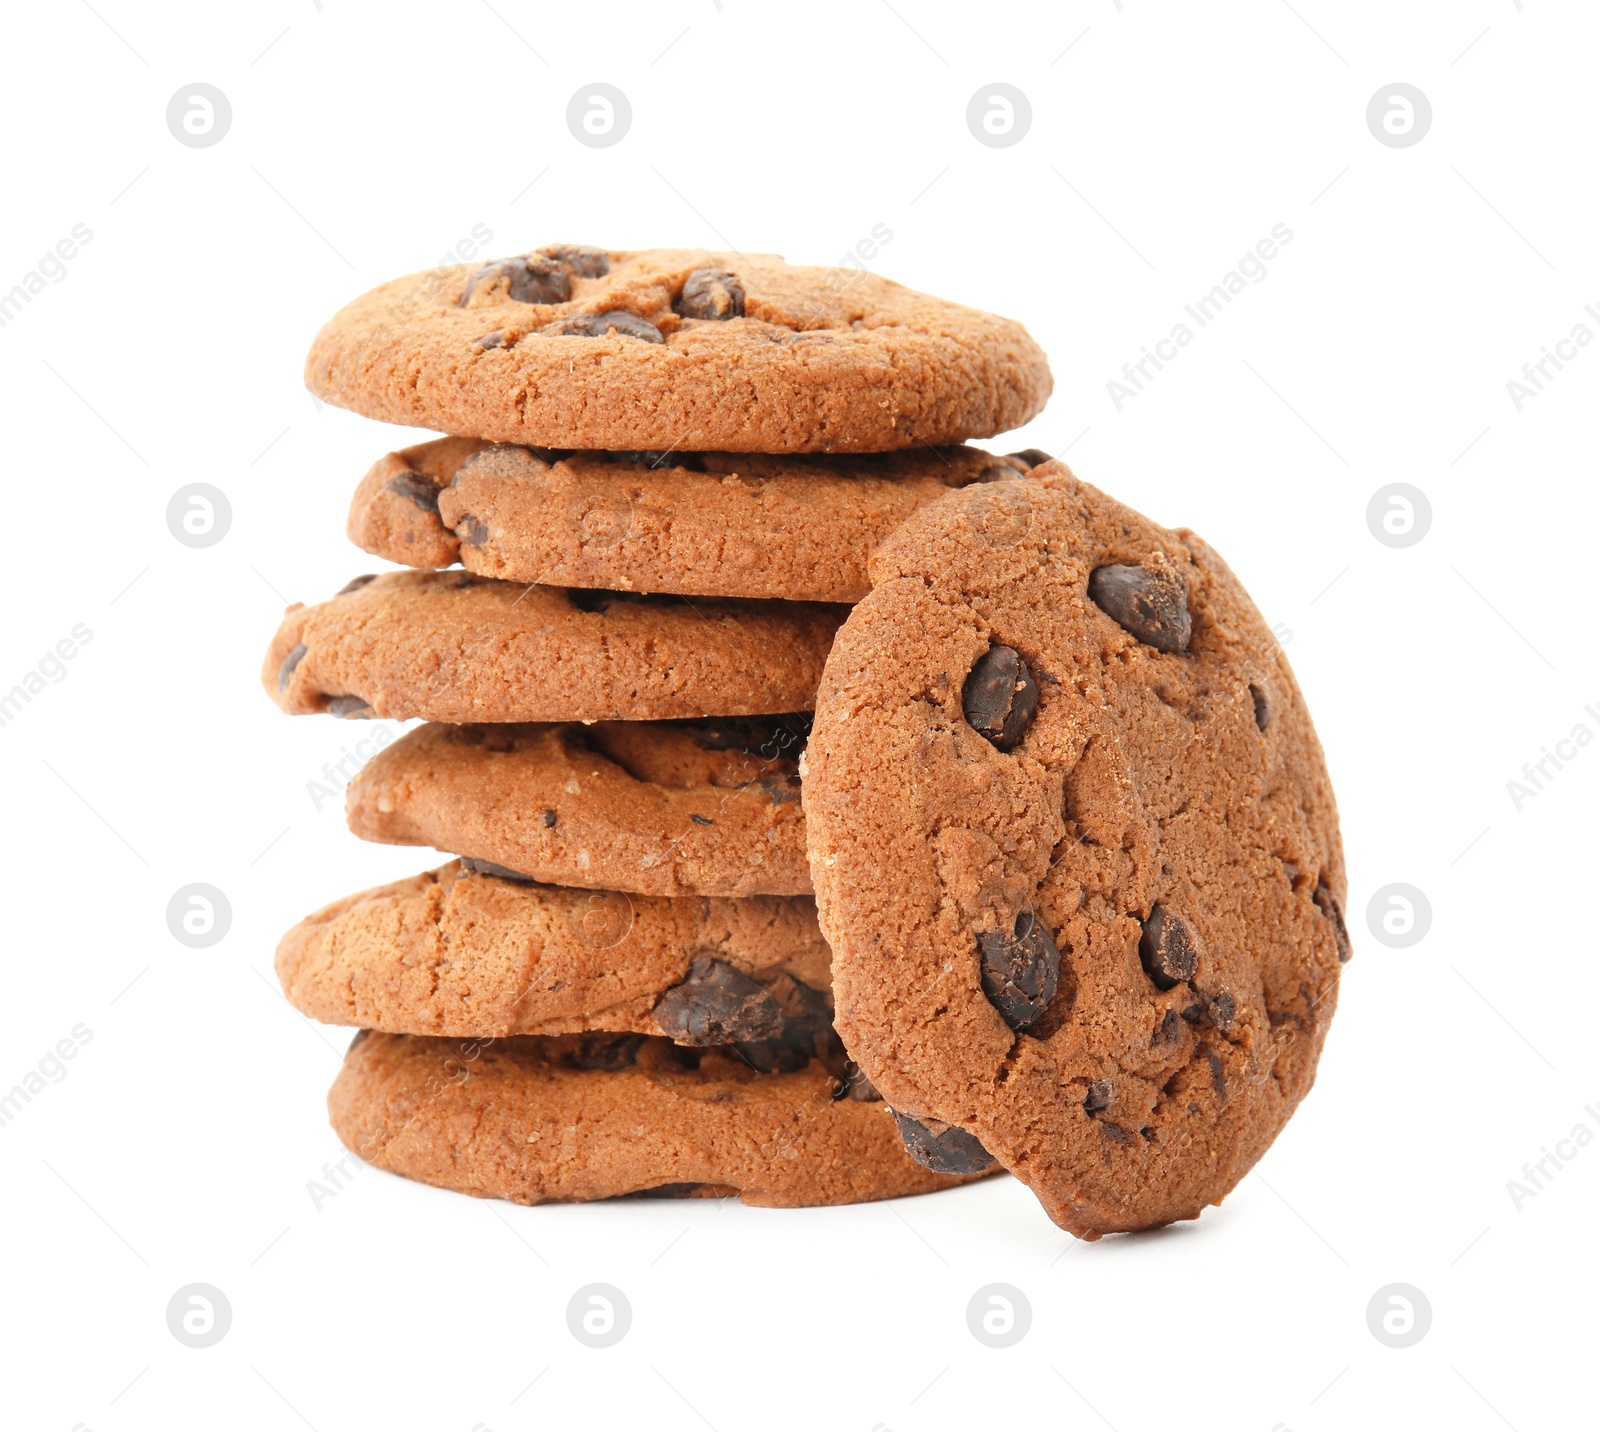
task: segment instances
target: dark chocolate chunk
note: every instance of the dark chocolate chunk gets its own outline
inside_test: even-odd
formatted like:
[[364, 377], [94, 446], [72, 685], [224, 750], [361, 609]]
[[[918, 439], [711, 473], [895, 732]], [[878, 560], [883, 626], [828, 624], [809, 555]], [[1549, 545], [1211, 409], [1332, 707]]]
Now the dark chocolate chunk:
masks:
[[1252, 682], [1249, 686], [1249, 692], [1252, 700], [1255, 722], [1260, 730], [1265, 731], [1271, 716], [1271, 702], [1266, 689]]
[[664, 342], [663, 336], [654, 324], [627, 311], [615, 310], [602, 313], [580, 313], [569, 316], [550, 329], [560, 336], [602, 337], [612, 335], [658, 344]]
[[774, 772], [768, 772], [759, 776], [753, 784], [760, 786], [764, 790], [773, 805], [799, 802], [801, 798], [801, 781], [799, 775]]
[[1150, 916], [1142, 922], [1139, 948], [1141, 960], [1147, 973], [1159, 989], [1170, 989], [1193, 976], [1197, 967], [1198, 953], [1191, 931], [1182, 919], [1157, 904], [1152, 907]]
[[1231, 1028], [1237, 1015], [1237, 1003], [1229, 991], [1223, 989], [1210, 1003], [1207, 1010], [1212, 1024], [1219, 1029], [1225, 1031]]
[[914, 1160], [935, 1172], [954, 1175], [975, 1173], [987, 1168], [995, 1161], [975, 1136], [960, 1128], [934, 1119], [920, 1120], [893, 1110], [893, 1115], [906, 1150]]
[[408, 469], [388, 480], [384, 485], [385, 489], [408, 499], [422, 510], [438, 515], [439, 488], [424, 475]]
[[1150, 1126], [1146, 1125], [1140, 1128], [1139, 1132], [1148, 1142], [1154, 1142], [1158, 1139], [1155, 1132]]
[[1205, 1045], [1203, 1051], [1210, 1066], [1212, 1087], [1219, 1101], [1226, 1101], [1227, 1091], [1223, 1059], [1215, 1049]]
[[1113, 1086], [1106, 1080], [1095, 1080], [1088, 1084], [1083, 1104], [1086, 1113], [1093, 1113], [1107, 1108], [1112, 1102], [1114, 1095]]
[[774, 1039], [783, 1031], [784, 1017], [777, 1000], [764, 986], [724, 961], [707, 955], [693, 960], [686, 978], [662, 994], [653, 1011], [661, 1031], [680, 1043], [699, 1046]]
[[882, 1102], [882, 1096], [872, 1083], [853, 1060], [846, 1060], [839, 1078], [839, 1087], [834, 1094], [835, 1100], [846, 1098], [860, 1102]]
[[576, 1069], [613, 1072], [632, 1067], [647, 1036], [636, 1034], [584, 1034], [579, 1036], [577, 1048], [567, 1054], [563, 1062]]
[[370, 705], [365, 699], [358, 696], [345, 695], [331, 698], [326, 708], [327, 714], [343, 719], [369, 719], [374, 714]]
[[585, 278], [596, 278], [606, 276], [609, 271], [609, 256], [605, 250], [586, 245], [549, 245], [537, 251], [544, 256], [567, 265], [573, 274]]
[[1180, 1036], [1182, 1020], [1176, 1010], [1169, 1008], [1165, 1013], [1160, 1024], [1152, 1036], [1152, 1045], [1160, 1045], [1175, 1042]]
[[604, 613], [612, 603], [613, 597], [611, 593], [596, 589], [574, 588], [567, 591], [568, 600], [575, 608], [586, 613], [597, 614]]
[[557, 822], [557, 812], [553, 809], [545, 809], [542, 816], [543, 822], [546, 828], [553, 828]]
[[505, 340], [503, 332], [499, 330], [494, 330], [474, 340], [473, 346], [481, 351], [498, 348], [505, 345]]
[[1061, 957], [1052, 936], [1030, 911], [1022, 911], [1015, 918], [1012, 932], [991, 931], [980, 934], [981, 980], [985, 994], [1011, 1028], [1022, 1033], [1042, 1018], [1057, 988]]
[[714, 824], [714, 819], [697, 814], [691, 813], [690, 818], [694, 823], [703, 826], [709, 826]]
[[376, 574], [366, 574], [355, 577], [348, 582], [334, 595], [339, 596], [348, 594], [364, 587], [376, 580]]
[[301, 642], [291, 649], [280, 664], [277, 681], [279, 693], [285, 691], [293, 673], [307, 653], [307, 646]]
[[1002, 751], [1009, 751], [1020, 741], [1037, 708], [1038, 687], [1021, 655], [1010, 646], [994, 645], [974, 664], [964, 684], [962, 696], [963, 711], [969, 724]]
[[466, 856], [458, 857], [465, 872], [472, 875], [490, 876], [522, 883], [537, 883], [532, 877], [495, 863]]
[[1031, 448], [1011, 453], [1006, 456], [1018, 459], [1026, 463], [1029, 469], [1053, 460], [1052, 455], [1039, 449]]
[[782, 1028], [777, 1037], [765, 1040], [737, 1042], [733, 1047], [758, 1073], [793, 1072], [803, 1068], [815, 1057], [822, 1057], [831, 1065], [844, 1058], [843, 1048], [832, 1028], [829, 1000], [820, 992], [784, 971], [766, 980], [765, 988], [776, 1004], [782, 1017]]
[[1350, 939], [1340, 903], [1324, 880], [1319, 876], [1312, 898], [1322, 913], [1333, 925], [1340, 964], [1346, 962], [1351, 958], [1352, 950]]
[[1181, 576], [1169, 567], [1153, 569], [1142, 565], [1107, 565], [1093, 570], [1088, 581], [1088, 595], [1109, 616], [1139, 640], [1167, 654], [1187, 651], [1191, 635], [1191, 619], [1187, 604], [1187, 587]]
[[695, 319], [724, 320], [744, 316], [745, 292], [740, 278], [726, 269], [703, 268], [691, 273], [686, 280], [675, 308], [681, 316]]
[[489, 538], [489, 530], [485, 524], [470, 513], [463, 513], [456, 525], [455, 530], [461, 540], [471, 546], [483, 546]]
[[532, 304], [552, 304], [566, 302], [570, 297], [570, 270], [565, 263], [538, 254], [494, 261], [479, 268], [470, 278], [459, 302], [459, 306], [467, 306], [478, 284], [491, 284], [503, 277], [507, 279], [509, 297], [515, 301]]

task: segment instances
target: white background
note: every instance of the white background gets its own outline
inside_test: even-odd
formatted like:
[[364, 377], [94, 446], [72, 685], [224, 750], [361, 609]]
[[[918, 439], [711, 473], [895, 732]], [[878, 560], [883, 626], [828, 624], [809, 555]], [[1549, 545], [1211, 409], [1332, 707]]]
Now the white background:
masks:
[[[1505, 783], [1600, 704], [1594, 589], [1596, 349], [1586, 349], [1518, 412], [1505, 385], [1599, 303], [1593, 86], [1600, 17], [1579, 3], [1079, 0], [1046, 6], [665, 0], [653, 5], [62, 2], [7, 9], [1, 292], [81, 222], [94, 238], [0, 333], [9, 511], [0, 689], [9, 689], [79, 622], [94, 638], [0, 734], [10, 884], [0, 1091], [82, 1023], [93, 1037], [0, 1134], [5, 1250], [3, 1421], [25, 1429], [531, 1428], [557, 1424], [916, 1430], [1028, 1421], [1077, 1429], [1590, 1426], [1598, 1146], [1587, 1146], [1516, 1208], [1506, 1184], [1580, 1122], [1600, 1133], [1593, 816], [1600, 746], [1590, 746], [1517, 811]], [[299, 384], [305, 348], [336, 307], [380, 280], [428, 267], [481, 222], [492, 256], [550, 242], [731, 246], [828, 264], [882, 223], [894, 232], [873, 267], [908, 284], [1022, 319], [1050, 354], [1057, 392], [1043, 417], [998, 445], [1066, 452], [1078, 473], [1169, 525], [1191, 525], [1228, 557], [1286, 643], [1323, 737], [1342, 807], [1356, 948], [1315, 1090], [1275, 1148], [1219, 1210], [1162, 1233], [1076, 1244], [1011, 1180], [899, 1203], [793, 1213], [680, 1202], [524, 1209], [443, 1194], [368, 1170], [317, 1209], [306, 1189], [340, 1153], [322, 1104], [348, 1035], [305, 1023], [276, 993], [271, 953], [282, 930], [330, 898], [426, 867], [425, 853], [359, 844], [306, 790], [354, 728], [280, 715], [257, 686], [257, 666], [286, 600], [319, 600], [374, 563], [342, 537], [349, 492], [377, 455], [416, 436], [313, 403]], [[1279, 222], [1294, 236], [1255, 284], [1119, 412], [1105, 386]], [[572, 1291], [597, 1280], [625, 1290], [634, 1325], [611, 1350], [580, 1347], [563, 1316]], [[633, 129], [612, 149], [583, 148], [565, 128], [567, 98], [597, 80], [630, 96]], [[234, 918], [221, 944], [191, 951], [167, 932], [168, 897], [194, 880], [225, 890]], [[965, 128], [968, 98], [998, 80], [1030, 96], [1033, 128], [1013, 148], [982, 147]], [[184, 148], [165, 127], [168, 97], [197, 80], [227, 93], [233, 127], [214, 148]], [[221, 544], [191, 551], [168, 534], [167, 499], [196, 480], [222, 488], [234, 515]], [[991, 1281], [1021, 1288], [1034, 1315], [1021, 1344], [994, 1351], [968, 1334], [966, 1300]], [[1368, 97], [1399, 80], [1428, 94], [1433, 128], [1414, 148], [1386, 148], [1366, 128]], [[1433, 506], [1426, 539], [1394, 551], [1368, 532], [1367, 500], [1393, 480], [1421, 487]], [[194, 1281], [223, 1289], [234, 1320], [216, 1347], [180, 1346], [164, 1318], [173, 1291]], [[1367, 900], [1391, 881], [1425, 891], [1433, 926], [1411, 949], [1387, 949], [1367, 930]], [[1368, 1332], [1368, 1298], [1393, 1281], [1423, 1290], [1434, 1318], [1422, 1342], [1397, 1351]]]

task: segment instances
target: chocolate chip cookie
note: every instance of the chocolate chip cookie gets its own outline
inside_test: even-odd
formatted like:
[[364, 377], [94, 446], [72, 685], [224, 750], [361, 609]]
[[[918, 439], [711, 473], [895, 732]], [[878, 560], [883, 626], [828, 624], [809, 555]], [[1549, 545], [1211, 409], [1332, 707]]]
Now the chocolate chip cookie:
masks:
[[366, 475], [352, 500], [347, 527], [352, 541], [375, 555], [413, 567], [447, 567], [459, 561], [472, 573], [521, 582], [714, 596], [854, 603], [868, 592], [867, 557], [875, 545], [917, 507], [956, 487], [1024, 472], [1046, 456], [1033, 451], [997, 457], [973, 447], [921, 448], [894, 454], [778, 457], [746, 454], [560, 452], [449, 437], [386, 455]]
[[477, 862], [453, 862], [437, 870], [345, 897], [308, 917], [283, 936], [275, 966], [286, 997], [302, 1014], [327, 1023], [425, 1035], [497, 1036], [607, 1030], [665, 1036], [687, 1044], [737, 1044], [759, 1068], [811, 1057], [831, 1020], [830, 959], [810, 897], [676, 898], [554, 887], [494, 873]]
[[1228, 566], [1192, 532], [1166, 530], [1051, 464], [1027, 479], [968, 487], [918, 511], [873, 557], [873, 589], [841, 629], [825, 672], [805, 761], [804, 802], [821, 925], [832, 946], [837, 1027], [851, 1053], [899, 1114], [908, 1148], [936, 1168], [974, 1169], [994, 1159], [1026, 1181], [1058, 1224], [1085, 1238], [1192, 1217], [1222, 1198], [1257, 1161], [1310, 1088], [1350, 947], [1343, 914], [1346, 886], [1335, 801], [1313, 726], [1285, 655]]
[[779, 1208], [841, 1204], [935, 1191], [967, 1180], [932, 1172], [906, 1155], [884, 1103], [852, 1097], [851, 1085], [822, 1059], [782, 1073], [756, 1070], [730, 1050], [689, 1048], [638, 1034], [463, 1040], [363, 1032], [353, 1043], [327, 1100], [333, 1127], [344, 1144], [369, 1164], [436, 1186], [527, 1204], [604, 1199], [633, 1194], [670, 1197], [739, 1195], [745, 1203]]
[[464, 572], [405, 572], [358, 578], [327, 603], [290, 606], [269, 648], [260, 679], [284, 711], [454, 722], [644, 720], [808, 710], [832, 636], [846, 609], [834, 605], [651, 597], [495, 581]]
[[350, 303], [319, 333], [306, 362], [305, 383], [319, 398], [381, 420], [496, 441], [575, 449], [758, 452], [875, 452], [962, 442], [1017, 427], [1041, 410], [1052, 385], [1044, 354], [1018, 323], [911, 291], [872, 273], [788, 265], [775, 256], [685, 250], [605, 251], [570, 245], [391, 281]]
[[349, 828], [363, 839], [394, 844], [424, 845], [506, 867], [543, 882], [662, 895], [810, 894], [797, 761], [810, 725], [809, 716], [688, 722], [601, 722], [589, 725], [425, 725], [374, 756], [349, 785], [346, 795]]

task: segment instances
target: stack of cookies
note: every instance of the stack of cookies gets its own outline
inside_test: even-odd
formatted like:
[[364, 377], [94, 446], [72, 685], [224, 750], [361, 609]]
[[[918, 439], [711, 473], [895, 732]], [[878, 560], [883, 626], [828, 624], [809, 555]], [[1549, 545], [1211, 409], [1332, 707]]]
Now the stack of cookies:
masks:
[[[329, 1097], [334, 1129], [353, 1151], [374, 1165], [448, 1188], [531, 1203], [637, 1194], [727, 1195], [770, 1206], [839, 1203], [929, 1190], [980, 1175], [991, 1163], [933, 1139], [961, 1113], [910, 1093], [897, 1121], [835, 1032], [834, 956], [819, 927], [801, 796], [803, 755], [834, 634], [871, 587], [868, 557], [911, 515], [969, 489], [1013, 494], [1061, 468], [1036, 451], [1000, 457], [962, 444], [1016, 427], [1040, 410], [1051, 385], [1043, 355], [1020, 326], [853, 271], [792, 267], [773, 257], [685, 251], [614, 252], [564, 244], [480, 267], [436, 271], [387, 284], [347, 306], [315, 340], [306, 381], [324, 401], [445, 436], [381, 458], [355, 491], [348, 533], [362, 549], [409, 569], [353, 579], [329, 601], [288, 611], [262, 667], [265, 687], [286, 713], [425, 721], [371, 760], [348, 789], [350, 828], [367, 840], [431, 847], [452, 858], [440, 868], [335, 902], [289, 931], [276, 955], [285, 995], [308, 1017], [361, 1028]], [[829, 799], [873, 820], [880, 796], [867, 781]], [[894, 884], [893, 839], [862, 891]]]

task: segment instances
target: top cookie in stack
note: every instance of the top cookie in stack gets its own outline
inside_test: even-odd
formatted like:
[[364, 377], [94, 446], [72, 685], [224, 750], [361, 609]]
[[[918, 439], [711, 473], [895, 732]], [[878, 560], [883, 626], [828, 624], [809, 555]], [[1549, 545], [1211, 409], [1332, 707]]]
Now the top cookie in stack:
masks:
[[[869, 589], [867, 557], [910, 513], [954, 489], [1021, 476], [1048, 456], [1034, 451], [998, 456], [962, 444], [1012, 428], [1039, 412], [1051, 386], [1043, 354], [1020, 326], [853, 270], [793, 267], [772, 256], [557, 245], [476, 268], [441, 269], [384, 285], [344, 308], [315, 340], [305, 374], [318, 397], [376, 418], [445, 434], [379, 460], [355, 492], [348, 532], [361, 548], [415, 570], [355, 579], [327, 603], [288, 611], [262, 666], [263, 685], [287, 713], [430, 720], [377, 757], [350, 787], [351, 828], [369, 840], [437, 846], [460, 863], [327, 906], [284, 937], [277, 963], [287, 996], [308, 1015], [377, 1032], [354, 1050], [330, 1099], [340, 1137], [370, 1162], [447, 1186], [531, 1202], [661, 1189], [739, 1191], [759, 1203], [840, 1202], [938, 1187], [952, 1180], [911, 1160], [873, 1088], [851, 1072], [832, 1024], [831, 976], [810, 893], [796, 761], [835, 629]], [[586, 1119], [591, 1141], [576, 1161], [561, 1132]], [[460, 1128], [499, 1131], [459, 1145]]]

